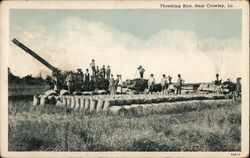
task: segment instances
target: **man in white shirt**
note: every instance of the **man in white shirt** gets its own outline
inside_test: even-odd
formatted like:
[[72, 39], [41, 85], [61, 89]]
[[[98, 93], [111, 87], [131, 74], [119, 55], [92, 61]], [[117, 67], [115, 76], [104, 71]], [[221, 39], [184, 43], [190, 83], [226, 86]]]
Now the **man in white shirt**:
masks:
[[66, 79], [66, 83], [68, 87], [68, 91], [70, 95], [71, 94], [73, 93], [73, 76], [71, 71], [67, 76]]
[[152, 73], [148, 79], [148, 88], [150, 93], [152, 94], [153, 92], [153, 88], [155, 83], [155, 79], [153, 74]]
[[161, 80], [161, 89], [162, 87], [161, 91], [162, 89], [162, 94], [165, 94], [167, 87], [167, 79], [165, 74], [163, 74], [163, 76]]
[[95, 64], [95, 60], [93, 58], [92, 61], [90, 64], [90, 66], [92, 70], [92, 76], [95, 76], [96, 75]]
[[184, 80], [182, 79], [180, 74], [178, 74], [177, 87], [176, 95], [177, 94], [181, 94], [181, 88], [184, 82]]
[[121, 75], [119, 75], [117, 87], [117, 91], [120, 93], [122, 93], [122, 87], [123, 83]]

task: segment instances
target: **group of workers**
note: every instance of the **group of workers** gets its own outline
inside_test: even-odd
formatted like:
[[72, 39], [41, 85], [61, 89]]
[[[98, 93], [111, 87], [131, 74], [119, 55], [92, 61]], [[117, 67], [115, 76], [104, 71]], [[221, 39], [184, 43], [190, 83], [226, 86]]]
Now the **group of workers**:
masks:
[[[92, 71], [92, 75], [90, 75], [89, 69], [86, 69], [86, 71], [83, 75], [82, 69], [77, 69], [77, 73], [73, 76], [73, 72], [70, 72], [66, 77], [66, 82], [68, 89], [68, 90], [71, 95], [74, 89], [74, 85], [83, 85], [85, 86], [85, 90], [93, 90], [97, 87], [91, 86], [95, 88], [90, 88], [91, 85], [95, 83], [97, 77], [99, 77], [103, 79], [105, 79], [109, 82], [108, 89], [111, 95], [113, 95], [117, 92], [118, 92], [122, 93], [122, 89], [123, 85], [122, 76], [118, 74], [116, 79], [114, 79], [114, 75], [111, 72], [110, 66], [108, 64], [107, 69], [104, 64], [100, 70], [98, 66], [96, 66], [95, 61], [93, 58], [90, 64], [91, 65], [89, 65]], [[165, 73], [164, 75], [163, 73], [161, 80], [161, 90], [163, 94], [169, 93], [168, 88], [172, 83], [172, 81], [171, 83], [172, 77], [170, 76], [166, 77]], [[148, 92], [152, 94], [154, 90], [155, 80], [154, 76], [152, 73], [148, 79]], [[178, 74], [178, 79], [176, 85], [176, 94], [181, 94], [181, 89], [182, 85], [185, 81], [182, 79], [180, 74]], [[138, 67], [140, 78], [143, 79], [145, 70], [141, 65]]]
[[[90, 75], [89, 69], [86, 69], [86, 73], [85, 71], [84, 75], [81, 69], [77, 69], [77, 73], [70, 72], [66, 77], [66, 82], [68, 89], [69, 93], [72, 94], [72, 92], [76, 89], [73, 87], [78, 87], [79, 85], [83, 85], [85, 91], [92, 91], [97, 89], [96, 81], [98, 78], [102, 80], [106, 80], [108, 85], [106, 91], [107, 89], [112, 96], [118, 92], [123, 94], [123, 84], [122, 75], [118, 74], [117, 73], [117, 78], [115, 79], [113, 74], [111, 74], [111, 70], [109, 64], [106, 69], [105, 65], [104, 64], [100, 70], [99, 67], [95, 65], [95, 60], [93, 59], [90, 64], [90, 67], [92, 71], [92, 75]], [[177, 76], [178, 78], [174, 86], [172, 82], [172, 78], [169, 74], [168, 77], [164, 74], [163, 74], [160, 82], [161, 90], [162, 94], [168, 94], [170, 93], [181, 94], [182, 88], [183, 85], [185, 81], [184, 81], [179, 73]], [[154, 91], [158, 91], [158, 87], [157, 90], [155, 88], [159, 86], [159, 84], [156, 86], [156, 81], [154, 77], [154, 74], [151, 74], [147, 81], [148, 83], [148, 88], [147, 86], [148, 93], [153, 93]], [[222, 83], [221, 84], [222, 80], [219, 80], [219, 76], [220, 75], [216, 74], [216, 79], [214, 82], [215, 85], [221, 85], [224, 87], [228, 86], [226, 87], [229, 89], [234, 89], [233, 84], [231, 84], [230, 80], [228, 80]], [[240, 96], [241, 88], [241, 78], [237, 78], [236, 87], [236, 96]], [[140, 78], [143, 79], [145, 70], [141, 65], [138, 67]], [[57, 82], [57, 77], [55, 81]], [[57, 85], [56, 88], [54, 89], [57, 89]]]
[[69, 73], [66, 77], [66, 84], [68, 88], [69, 93], [72, 94], [75, 85], [84, 85], [85, 88], [84, 89], [88, 91], [91, 90], [95, 90], [95, 85], [97, 78], [104, 79], [108, 81], [109, 83], [109, 90], [111, 94], [115, 94], [115, 93], [117, 90], [121, 92], [122, 92], [122, 77], [121, 75], [117, 75], [117, 79], [114, 79], [113, 74], [111, 74], [111, 69], [109, 65], [106, 68], [104, 64], [99, 70], [99, 66], [96, 66], [95, 61], [93, 58], [91, 62], [89, 65], [92, 72], [91, 76], [88, 68], [84, 74], [83, 75], [82, 69], [77, 69], [77, 73], [69, 72]]
[[[163, 74], [161, 80], [161, 90], [162, 94], [170, 93], [171, 92], [167, 91], [169, 86], [172, 85], [172, 81], [171, 83], [172, 77], [170, 76], [166, 77], [166, 76], [167, 75]], [[152, 73], [148, 79], [148, 89], [149, 93], [153, 94], [153, 90], [155, 83], [155, 79], [153, 74]], [[182, 79], [180, 74], [178, 74], [178, 77], [176, 85], [176, 94], [181, 94], [181, 88], [183, 84], [185, 81]]]
[[[170, 93], [167, 90], [169, 86], [170, 85], [172, 84], [171, 79], [172, 81], [172, 77], [170, 76], [166, 77], [165, 73], [164, 75], [163, 73], [161, 80], [161, 91], [163, 94]], [[149, 93], [153, 93], [153, 88], [155, 84], [155, 79], [153, 74], [152, 73], [148, 79], [148, 89]], [[178, 78], [176, 86], [176, 94], [181, 94], [181, 88], [184, 82], [184, 80], [182, 79], [180, 74], [178, 74]], [[143, 79], [145, 70], [142, 66], [141, 64], [138, 68], [139, 74], [141, 79]]]
[[109, 91], [111, 95], [114, 95], [118, 90], [121, 94], [122, 93], [122, 89], [123, 85], [122, 77], [121, 75], [117, 75], [117, 79], [115, 80], [113, 76], [113, 75], [112, 73], [109, 81]]
[[94, 77], [98, 76], [102, 76], [104, 78], [109, 80], [110, 79], [111, 71], [109, 64], [106, 69], [105, 65], [101, 66], [103, 67], [99, 69], [99, 66], [96, 66], [95, 61], [93, 58], [90, 64], [90, 65], [92, 72], [92, 76]]

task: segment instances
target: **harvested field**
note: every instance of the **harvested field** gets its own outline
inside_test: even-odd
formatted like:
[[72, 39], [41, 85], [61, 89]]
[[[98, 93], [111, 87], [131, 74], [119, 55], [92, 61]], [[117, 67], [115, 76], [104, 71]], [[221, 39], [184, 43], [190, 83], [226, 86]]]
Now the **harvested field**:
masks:
[[45, 106], [33, 106], [31, 101], [22, 101], [10, 102], [9, 109], [9, 151], [240, 151], [241, 135], [241, 103], [230, 100], [210, 100], [206, 101], [187, 101], [155, 104], [147, 104], [147, 108], [141, 108], [141, 106], [135, 106], [127, 110], [121, 111], [118, 113], [113, 113], [109, 111], [105, 111], [97, 113], [92, 113], [89, 111], [79, 111], [67, 109], [61, 107], [44, 105]]
[[19, 97], [32, 96], [37, 94], [41, 94], [44, 91], [45, 85], [9, 85], [8, 89], [8, 93], [9, 97], [14, 97], [12, 98]]

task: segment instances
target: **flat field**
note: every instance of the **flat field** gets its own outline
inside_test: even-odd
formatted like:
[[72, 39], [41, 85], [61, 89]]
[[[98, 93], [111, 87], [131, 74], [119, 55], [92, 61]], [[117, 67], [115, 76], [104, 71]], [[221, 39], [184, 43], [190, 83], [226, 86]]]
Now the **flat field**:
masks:
[[8, 131], [9, 147], [9, 151], [241, 151], [241, 103], [232, 100], [204, 101], [193, 101], [170, 103], [170, 106], [166, 106], [134, 109], [129, 112], [116, 114], [112, 114], [108, 112], [96, 113], [92, 113], [80, 111], [72, 111], [57, 107], [47, 106], [32, 106], [31, 101], [19, 100], [9, 101], [9, 127]]
[[41, 94], [44, 90], [45, 88], [46, 90], [46, 86], [44, 85], [28, 85], [20, 84], [22, 85], [14, 84], [9, 84], [8, 87], [8, 95], [11, 97], [19, 97], [19, 96], [23, 97], [28, 96], [32, 96], [36, 94]]

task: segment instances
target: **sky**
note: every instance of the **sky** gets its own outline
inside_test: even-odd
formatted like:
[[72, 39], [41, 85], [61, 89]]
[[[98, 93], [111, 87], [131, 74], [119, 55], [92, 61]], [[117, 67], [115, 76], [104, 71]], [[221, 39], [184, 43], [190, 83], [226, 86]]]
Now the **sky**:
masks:
[[[153, 72], [158, 82], [163, 74], [169, 75], [176, 79], [178, 74], [182, 74], [182, 76], [186, 82], [207, 82], [215, 79], [215, 74], [220, 72], [221, 78], [225, 79], [230, 78], [234, 80], [241, 75], [241, 63], [241, 10], [228, 10], [224, 9], [208, 10], [185, 10], [180, 9], [176, 10], [166, 9], [123, 9], [119, 10], [113, 9], [98, 9], [60, 10], [48, 9], [44, 10], [20, 9], [15, 9], [10, 11], [10, 40], [15, 38], [33, 50], [48, 61], [53, 65], [63, 70], [75, 70], [80, 67], [84, 70], [89, 67], [90, 60], [95, 58], [97, 66], [110, 65], [114, 75], [121, 74], [124, 79], [131, 79], [140, 75], [135, 71], [140, 64], [146, 69], [145, 74], [146, 78]], [[34, 76], [41, 74], [45, 76], [51, 73], [47, 68], [10, 42], [9, 66], [14, 74], [21, 76], [31, 74]]]

